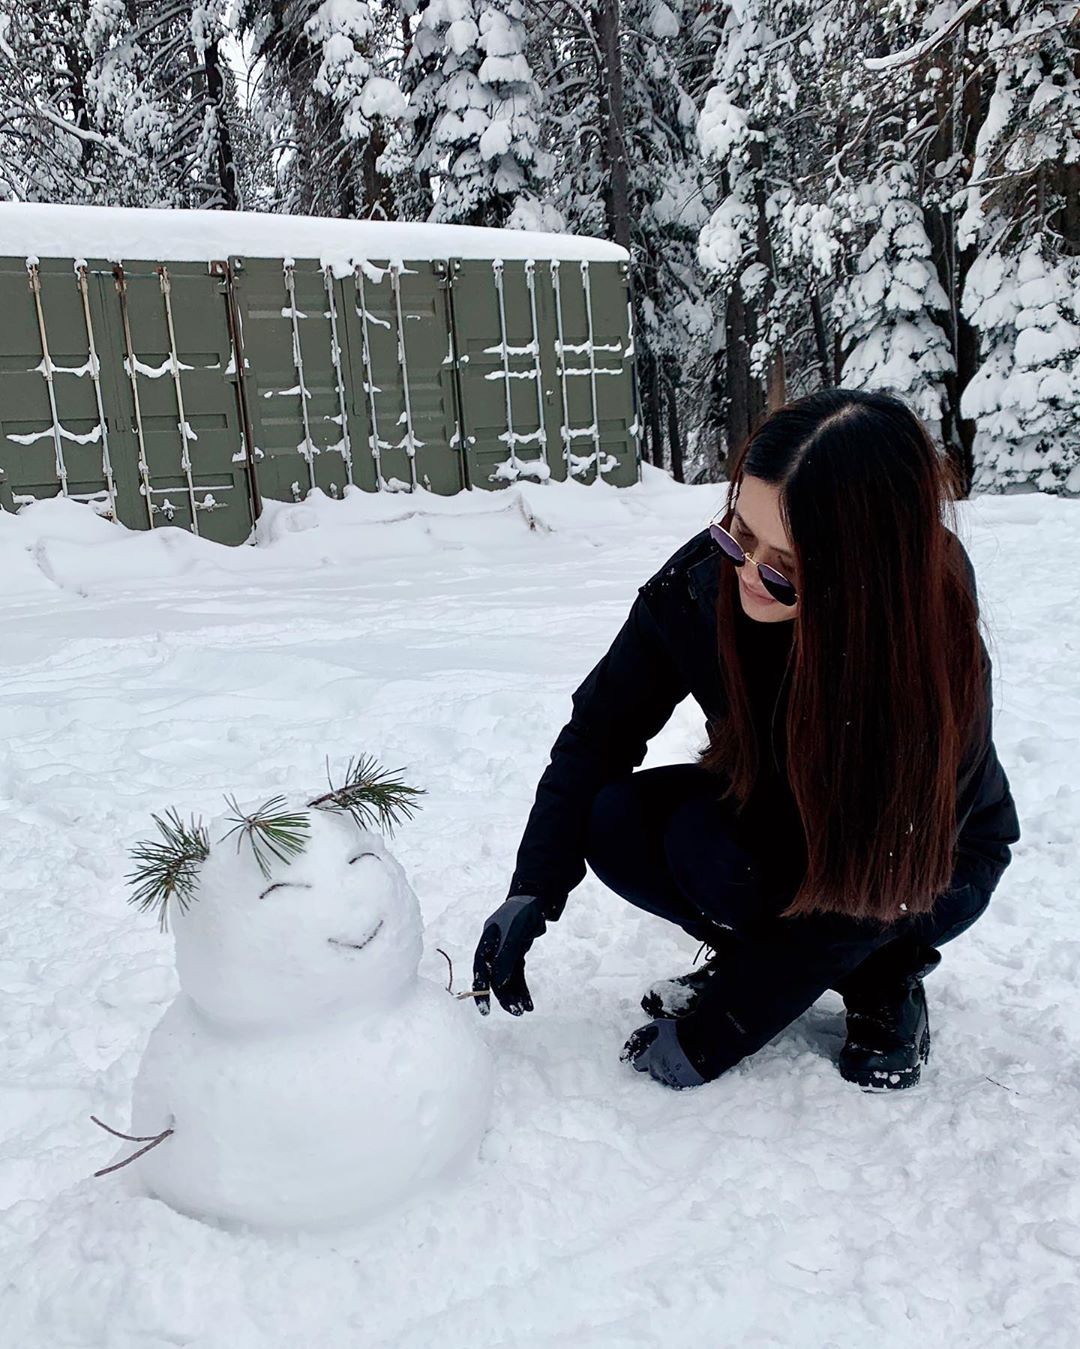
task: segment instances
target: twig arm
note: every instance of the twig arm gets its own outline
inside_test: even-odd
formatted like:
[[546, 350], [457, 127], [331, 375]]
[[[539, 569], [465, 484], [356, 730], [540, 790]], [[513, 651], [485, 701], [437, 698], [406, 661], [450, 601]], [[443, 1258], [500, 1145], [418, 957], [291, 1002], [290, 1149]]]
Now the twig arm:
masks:
[[116, 1171], [130, 1164], [157, 1146], [174, 1133], [174, 1129], [169, 1128], [126, 1159], [95, 1172], [93, 1177], [98, 1178]]
[[157, 1146], [175, 1132], [171, 1126], [156, 1136], [136, 1136], [121, 1132], [106, 1124], [95, 1116], [91, 1115], [89, 1119], [109, 1134], [126, 1141], [141, 1142], [147, 1145], [127, 1158], [93, 1173], [96, 1179], [116, 1171], [130, 1164]]

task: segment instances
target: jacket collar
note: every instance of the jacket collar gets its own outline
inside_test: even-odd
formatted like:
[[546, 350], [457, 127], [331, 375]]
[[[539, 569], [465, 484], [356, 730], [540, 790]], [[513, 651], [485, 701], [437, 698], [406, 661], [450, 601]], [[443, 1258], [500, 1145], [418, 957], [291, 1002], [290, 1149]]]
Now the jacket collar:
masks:
[[705, 616], [710, 622], [714, 621], [716, 604], [719, 587], [720, 564], [722, 557], [721, 550], [713, 544], [712, 550], [708, 555], [687, 569], [687, 583], [691, 594]]

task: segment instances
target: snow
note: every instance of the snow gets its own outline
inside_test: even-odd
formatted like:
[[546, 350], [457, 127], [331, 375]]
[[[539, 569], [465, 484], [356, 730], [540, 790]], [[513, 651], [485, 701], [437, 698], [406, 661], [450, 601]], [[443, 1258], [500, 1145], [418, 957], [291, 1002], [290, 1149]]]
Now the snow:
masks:
[[205, 262], [230, 256], [316, 258], [336, 271], [349, 271], [355, 263], [369, 260], [470, 258], [539, 259], [626, 261], [625, 249], [603, 240], [581, 236], [442, 224], [350, 220], [245, 212], [121, 208], [1, 202], [0, 207], [0, 256], [70, 257], [75, 252], [116, 262], [132, 259]]
[[[472, 1170], [349, 1232], [272, 1235], [222, 1230], [125, 1191], [127, 1174], [91, 1179], [115, 1152], [88, 1114], [122, 1128], [146, 1039], [177, 990], [169, 939], [125, 904], [126, 851], [160, 807], [203, 812], [227, 789], [247, 801], [320, 777], [323, 763], [364, 749], [429, 792], [392, 844], [424, 913], [423, 978], [443, 984], [451, 956], [456, 990], [467, 988], [480, 925], [504, 897], [521, 828], [574, 687], [607, 647], [640, 585], [721, 504], [719, 487], [680, 487], [648, 467], [640, 486], [518, 483], [499, 492], [326, 497], [275, 507], [261, 524], [261, 547], [228, 550], [171, 529], [134, 537], [72, 503], [43, 503], [0, 521], [4, 640], [0, 646], [1, 982], [5, 1024], [0, 1071], [0, 1324], [18, 1349], [291, 1349], [299, 1345], [466, 1349], [653, 1349], [661, 1345], [995, 1349], [1071, 1349], [1080, 1317], [1080, 1068], [1078, 838], [1080, 505], [1039, 493], [980, 498], [961, 509], [995, 659], [996, 740], [1016, 793], [1024, 836], [986, 916], [950, 946], [927, 985], [935, 1047], [921, 1086], [901, 1094], [866, 1095], [842, 1081], [833, 1065], [842, 1037], [841, 1001], [831, 994], [754, 1059], [697, 1092], [672, 1093], [617, 1060], [650, 983], [692, 968], [695, 943], [619, 900], [589, 875], [527, 958], [535, 1013], [475, 1020], [495, 1060], [494, 1113]], [[652, 742], [645, 766], [687, 760], [703, 741], [702, 713], [687, 701]]]

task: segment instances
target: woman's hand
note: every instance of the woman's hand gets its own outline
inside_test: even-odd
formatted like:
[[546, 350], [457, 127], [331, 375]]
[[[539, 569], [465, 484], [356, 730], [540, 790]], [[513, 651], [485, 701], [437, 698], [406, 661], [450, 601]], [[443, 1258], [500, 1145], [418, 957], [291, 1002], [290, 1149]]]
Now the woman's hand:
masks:
[[535, 1009], [525, 979], [524, 958], [534, 939], [546, 930], [546, 921], [538, 898], [521, 894], [506, 900], [487, 920], [475, 953], [473, 989], [478, 1010], [485, 1016], [490, 1012], [490, 992], [494, 994], [501, 1006], [515, 1016]]
[[653, 1079], [675, 1089], [700, 1086], [710, 1079], [702, 1075], [690, 1060], [679, 1041], [677, 1019], [662, 1018], [654, 1020], [634, 1032], [627, 1042], [620, 1056], [623, 1061], [629, 1062], [637, 1072], [649, 1072]]

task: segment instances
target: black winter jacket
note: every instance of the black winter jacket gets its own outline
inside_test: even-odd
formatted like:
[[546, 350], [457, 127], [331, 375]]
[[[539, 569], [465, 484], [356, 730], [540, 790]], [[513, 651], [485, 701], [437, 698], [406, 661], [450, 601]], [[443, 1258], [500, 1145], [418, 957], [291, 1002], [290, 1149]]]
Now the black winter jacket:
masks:
[[[717, 658], [716, 601], [723, 556], [705, 529], [688, 541], [640, 588], [626, 620], [608, 650], [572, 695], [573, 712], [554, 744], [521, 839], [508, 895], [536, 895], [549, 919], [560, 917], [569, 893], [585, 876], [585, 835], [593, 797], [604, 784], [637, 768], [644, 760], [649, 740], [666, 724], [676, 706], [691, 693], [709, 722], [717, 720], [725, 703]], [[982, 645], [988, 712], [958, 780], [956, 884], [970, 882], [992, 891], [1010, 860], [1010, 845], [1019, 838], [1019, 827], [1009, 785], [993, 745], [990, 709], [991, 664]], [[964, 551], [971, 587], [975, 589], [974, 573]]]

